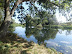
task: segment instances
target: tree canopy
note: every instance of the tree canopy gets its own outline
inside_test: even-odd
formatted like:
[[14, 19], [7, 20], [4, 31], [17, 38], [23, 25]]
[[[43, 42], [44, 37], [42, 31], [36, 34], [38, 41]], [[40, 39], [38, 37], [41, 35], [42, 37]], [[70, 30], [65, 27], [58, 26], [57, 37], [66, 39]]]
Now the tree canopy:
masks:
[[[3, 12], [4, 12], [5, 18], [8, 12], [6, 11], [9, 10], [11, 16], [13, 16], [14, 17], [17, 16], [16, 13], [18, 13], [18, 17], [17, 17], [19, 19], [19, 21], [21, 21], [21, 22], [24, 21], [24, 18], [26, 17], [26, 15], [28, 15], [29, 14], [31, 17], [35, 17], [35, 16], [39, 15], [39, 17], [42, 19], [42, 18], [49, 17], [49, 16], [53, 16], [56, 13], [56, 10], [58, 9], [60, 13], [62, 13], [64, 16], [66, 16], [66, 12], [70, 13], [71, 10], [71, 7], [72, 7], [72, 1], [71, 0], [0, 0], [0, 8], [2, 8]], [[23, 3], [26, 3], [26, 5], [28, 5], [28, 9], [27, 10], [25, 10], [26, 7], [23, 6]], [[68, 20], [71, 20], [67, 18]], [[48, 15], [45, 14], [48, 14]], [[38, 7], [38, 6], [40, 6]], [[45, 13], [45, 12], [47, 12]], [[48, 15], [50, 15], [48, 16]], [[72, 18], [70, 17], [70, 18]], [[7, 5], [6, 5], [7, 4]], [[6, 12], [7, 12], [7, 13]], [[26, 14], [25, 13], [26, 13]], [[70, 15], [71, 16], [71, 15]]]

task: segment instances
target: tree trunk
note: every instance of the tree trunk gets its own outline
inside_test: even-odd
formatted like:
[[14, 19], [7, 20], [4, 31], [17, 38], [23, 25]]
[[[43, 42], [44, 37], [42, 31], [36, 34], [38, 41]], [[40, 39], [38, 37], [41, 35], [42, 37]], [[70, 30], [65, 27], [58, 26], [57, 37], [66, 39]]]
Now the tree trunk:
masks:
[[9, 0], [5, 0], [5, 7], [4, 5], [5, 15], [4, 20], [2, 24], [1, 23], [0, 32], [0, 36], [2, 36], [6, 34], [11, 21], [11, 18], [9, 6]]
[[6, 21], [3, 21], [2, 25], [1, 23], [0, 32], [0, 36], [5, 36], [8, 31], [9, 26], [11, 22], [10, 18], [11, 20], [11, 16], [6, 16], [8, 17], [4, 20]]

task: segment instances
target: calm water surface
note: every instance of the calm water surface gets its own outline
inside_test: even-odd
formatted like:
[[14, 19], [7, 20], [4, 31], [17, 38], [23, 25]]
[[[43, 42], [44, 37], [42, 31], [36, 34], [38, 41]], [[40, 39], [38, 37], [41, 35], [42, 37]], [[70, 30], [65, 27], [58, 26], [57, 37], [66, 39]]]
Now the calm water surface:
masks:
[[39, 44], [46, 44], [46, 47], [53, 48], [60, 52], [64, 53], [65, 54], [72, 54], [72, 30], [68, 30], [56, 29], [40, 29], [32, 28], [28, 28], [16, 27], [14, 33], [16, 33], [21, 37], [27, 40], [28, 41], [32, 41]]

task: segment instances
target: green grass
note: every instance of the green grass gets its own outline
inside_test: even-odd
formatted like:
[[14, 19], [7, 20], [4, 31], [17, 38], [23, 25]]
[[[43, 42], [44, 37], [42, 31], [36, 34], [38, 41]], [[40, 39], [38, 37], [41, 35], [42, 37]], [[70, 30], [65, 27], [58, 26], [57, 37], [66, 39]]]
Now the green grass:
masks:
[[9, 26], [12, 27], [22, 26], [22, 27], [26, 25], [22, 25], [17, 23], [14, 23]]
[[63, 28], [68, 29], [72, 29], [72, 26], [68, 25], [69, 26], [63, 26]]
[[[60, 29], [72, 29], [72, 25], [67, 25], [69, 26], [65, 25], [64, 26], [58, 25], [51, 25], [51, 28]], [[50, 26], [48, 25], [43, 26], [46, 28], [50, 28]]]
[[58, 52], [54, 49], [52, 49], [44, 47], [44, 45], [40, 45], [36, 44], [33, 42], [28, 42], [24, 39], [20, 37], [16, 36], [18, 35], [13, 33], [9, 33], [4, 37], [0, 38], [0, 54], [43, 54], [41, 53], [48, 54], [52, 53], [50, 54], [54, 53], [53, 54], [59, 53], [60, 54], [60, 52]]
[[52, 25], [50, 26], [48, 25], [43, 26], [46, 28], [57, 28], [55, 29], [60, 28], [64, 28], [62, 26], [58, 25]]

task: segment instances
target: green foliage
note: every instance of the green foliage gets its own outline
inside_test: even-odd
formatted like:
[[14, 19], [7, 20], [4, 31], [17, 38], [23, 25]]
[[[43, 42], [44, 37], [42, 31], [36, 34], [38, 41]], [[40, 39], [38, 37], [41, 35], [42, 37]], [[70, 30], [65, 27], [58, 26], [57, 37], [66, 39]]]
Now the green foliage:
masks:
[[[32, 27], [30, 26], [34, 26], [37, 27], [35, 26], [39, 27], [37, 26], [41, 27], [45, 25], [49, 25], [58, 24], [57, 20], [56, 19], [55, 15], [48, 14], [47, 12], [43, 11], [40, 12], [34, 17], [33, 18], [30, 16], [29, 15], [25, 17], [26, 25]], [[38, 25], [41, 24], [41, 26]]]
[[[31, 53], [30, 54], [34, 53], [32, 54], [36, 53], [40, 53], [39, 54], [43, 53], [47, 53], [46, 54], [51, 52], [52, 53], [53, 52], [55, 54], [57, 53], [57, 51], [52, 50], [43, 46], [44, 45], [39, 45], [32, 42], [28, 42], [22, 38], [17, 36], [18, 35], [13, 33], [9, 33], [4, 37], [0, 37], [0, 41], [4, 43], [0, 43], [0, 54], [25, 54], [23, 53], [27, 54]], [[45, 50], [45, 51], [44, 52], [44, 50]], [[60, 52], [58, 52], [58, 53], [59, 53]]]
[[2, 42], [0, 41], [0, 43], [4, 43]]
[[23, 24], [23, 25], [19, 23], [19, 24], [14, 21], [14, 19], [12, 19], [12, 25], [11, 23], [8, 29], [8, 31], [12, 32], [16, 29], [14, 28], [18, 26], [25, 27], [25, 24]]
[[[36, 24], [40, 24], [41, 23], [41, 24], [44, 24], [49, 22], [49, 24], [53, 24], [55, 21], [52, 21], [49, 19], [48, 18], [51, 18], [55, 13], [57, 8], [58, 9], [59, 6], [59, 9], [61, 9], [61, 10], [66, 10], [69, 9], [71, 7], [71, 0], [44, 0], [44, 1], [43, 0], [38, 0], [38, 2], [37, 2], [39, 4], [39, 6], [41, 6], [41, 8], [39, 9], [35, 5], [35, 3], [36, 1], [32, 1], [29, 3], [26, 2], [26, 4], [28, 4], [28, 6], [29, 8], [26, 10], [24, 9], [25, 7], [21, 6], [22, 4], [22, 3], [18, 5], [17, 9], [15, 10], [18, 11], [19, 14], [20, 14], [21, 17], [20, 18], [19, 20], [20, 20], [20, 22], [24, 21], [24, 16], [23, 15], [26, 15], [24, 13], [26, 13], [25, 11], [29, 11], [29, 13], [31, 13], [30, 16], [31, 17], [31, 14], [32, 16], [36, 16], [36, 15], [40, 17], [40, 22], [39, 23], [37, 23], [37, 21], [35, 21]], [[10, 4], [9, 3], [10, 11], [13, 8], [15, 2], [17, 2], [17, 0], [10, 0]], [[28, 19], [30, 23], [30, 26], [31, 26], [31, 24], [33, 24], [33, 21], [31, 22], [31, 20]], [[1, 0], [3, 3], [0, 3], [1, 6], [3, 4], [6, 5], [6, 4], [4, 4], [4, 1], [3, 0]], [[23, 9], [20, 9], [20, 7], [23, 7]], [[44, 19], [44, 18], [47, 18], [47, 20]], [[29, 0], [28, 0], [29, 1]], [[22, 1], [23, 2], [23, 1]], [[26, 14], [27, 15], [27, 14]], [[1, 19], [0, 19], [1, 20]]]
[[56, 35], [56, 34], [58, 31], [59, 30], [50, 29], [48, 28], [39, 30], [38, 28], [26, 28], [26, 32], [25, 32], [27, 37], [31, 37], [29, 36], [34, 35], [37, 40], [38, 40], [38, 44], [44, 43], [44, 40], [54, 39]]
[[42, 28], [42, 24], [38, 24], [40, 25], [37, 25], [37, 28]]

